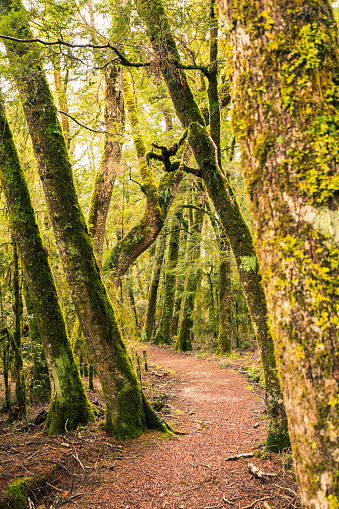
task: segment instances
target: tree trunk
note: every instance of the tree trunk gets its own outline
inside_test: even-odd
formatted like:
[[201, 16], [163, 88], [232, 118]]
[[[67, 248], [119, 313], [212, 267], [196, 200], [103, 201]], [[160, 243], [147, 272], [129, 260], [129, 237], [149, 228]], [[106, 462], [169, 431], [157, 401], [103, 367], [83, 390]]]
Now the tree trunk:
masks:
[[48, 421], [49, 433], [64, 433], [66, 421], [68, 429], [74, 429], [80, 425], [84, 425], [94, 417], [75, 364], [54, 281], [48, 262], [47, 254], [43, 246], [23, 171], [21, 167], [2, 103], [0, 103], [0, 127], [2, 134], [2, 140], [0, 146], [0, 178], [9, 211], [11, 228], [20, 251], [20, 256], [31, 298], [35, 316], [37, 320], [49, 369], [52, 392]]
[[180, 57], [170, 29], [164, 8], [160, 0], [137, 0], [140, 16], [145, 20], [154, 51], [161, 66], [161, 70], [165, 80], [177, 114], [183, 126], [189, 130], [189, 142], [199, 168], [193, 172], [203, 179], [210, 197], [226, 234], [235, 257], [240, 279], [244, 290], [261, 353], [264, 371], [268, 414], [270, 419], [268, 446], [273, 450], [284, 449], [289, 443], [286, 418], [279, 380], [277, 374], [274, 353], [274, 347], [267, 323], [267, 310], [265, 297], [258, 268], [258, 263], [251, 232], [242, 215], [235, 195], [227, 179], [223, 174], [218, 163], [218, 148], [207, 132], [203, 117], [190, 88], [185, 73], [177, 67]]
[[152, 275], [151, 284], [149, 289], [147, 301], [146, 316], [143, 330], [142, 339], [144, 341], [150, 341], [154, 332], [155, 318], [157, 295], [164, 255], [166, 247], [166, 235], [160, 235], [158, 242], [158, 246], [155, 258], [154, 266]]
[[277, 2], [258, 1], [250, 4], [220, 0], [219, 7], [227, 15], [230, 28], [228, 43], [233, 46], [234, 132], [241, 147], [247, 186], [250, 197], [260, 263], [288, 418], [297, 475], [299, 479], [303, 508], [327, 509], [339, 507], [338, 449], [339, 439], [338, 389], [339, 383], [338, 322], [339, 213], [338, 144], [338, 83], [339, 67], [338, 34], [330, 3], [326, 0]]
[[[72, 168], [51, 92], [40, 62], [40, 55], [34, 44], [17, 44], [7, 43], [8, 56], [12, 67], [18, 74], [16, 78], [22, 99], [23, 107], [30, 133], [49, 212], [65, 273], [79, 321], [91, 354], [98, 370], [106, 402], [106, 419], [105, 428], [112, 436], [124, 438], [140, 435], [147, 425], [156, 425], [163, 430], [167, 430], [166, 426], [154, 413], [143, 396], [140, 384], [135, 373], [115, 317], [114, 311], [101, 278], [92, 243], [75, 189], [72, 174]], [[19, 0], [14, 5], [7, 0], [1, 0], [1, 7], [9, 13], [15, 12], [12, 34], [32, 38], [26, 23], [26, 15], [23, 7]], [[29, 64], [29, 75], [24, 71]]]
[[23, 370], [22, 344], [21, 331], [21, 319], [23, 311], [23, 305], [20, 287], [19, 260], [17, 245], [12, 231], [13, 268], [13, 281], [12, 279], [14, 301], [13, 305], [14, 317], [13, 351], [14, 359], [15, 386], [16, 401], [18, 413], [22, 418], [26, 417], [27, 411], [26, 388], [25, 374]]
[[[189, 268], [189, 273], [187, 276], [185, 286], [185, 296], [183, 310], [178, 337], [175, 346], [175, 350], [183, 351], [192, 350], [192, 346], [191, 339], [193, 323], [192, 315], [195, 303], [195, 296], [197, 288], [199, 274], [193, 264], [193, 268]], [[194, 264], [200, 257], [201, 234], [202, 230], [204, 215], [204, 210], [195, 210], [194, 218], [194, 222], [191, 228], [191, 234], [189, 238], [189, 244], [188, 248], [190, 255], [190, 261]]]
[[51, 391], [50, 379], [45, 355], [41, 339], [38, 328], [37, 320], [35, 316], [31, 297], [28, 288], [26, 280], [25, 282], [25, 293], [24, 291], [26, 309], [29, 316], [29, 332], [32, 344], [33, 344], [33, 372], [31, 386], [31, 397], [39, 399], [45, 399], [50, 397]]
[[122, 136], [124, 129], [124, 103], [122, 85], [123, 72], [121, 67], [108, 66], [104, 73], [105, 81], [105, 132], [113, 134], [105, 134], [105, 142], [104, 149], [100, 165], [96, 175], [88, 216], [89, 232], [93, 239], [94, 247], [99, 267], [101, 268], [102, 262], [104, 238], [107, 216], [111, 199], [114, 183], [120, 164], [122, 149]]
[[170, 227], [171, 231], [169, 239], [169, 246], [166, 270], [164, 281], [164, 299], [159, 324], [159, 329], [156, 335], [155, 342], [158, 344], [171, 344], [171, 327], [175, 298], [176, 276], [175, 272], [178, 260], [180, 233], [180, 218], [182, 215], [182, 211], [178, 209], [172, 219]]
[[219, 243], [220, 248], [222, 249], [219, 270], [219, 301], [218, 305], [219, 313], [219, 328], [217, 354], [230, 353], [232, 349], [232, 324], [231, 301], [231, 272], [230, 249], [227, 239], [221, 237]]
[[11, 401], [11, 393], [9, 380], [10, 360], [10, 347], [12, 340], [10, 335], [12, 334], [6, 326], [1, 330], [0, 337], [0, 343], [2, 343], [3, 355], [3, 371], [5, 391], [5, 400], [2, 407], [1, 406], [1, 411], [8, 412], [10, 411], [12, 406]]
[[[184, 293], [185, 286], [185, 282], [184, 267], [181, 272], [177, 276], [177, 280], [175, 294], [175, 299], [173, 317], [171, 325], [171, 335], [176, 337], [178, 330], [179, 322], [181, 306], [182, 301]], [[184, 265], [186, 266], [186, 260], [188, 240], [188, 235], [187, 231], [182, 231], [180, 237], [180, 245], [179, 258], [181, 253], [181, 257], [184, 261]]]

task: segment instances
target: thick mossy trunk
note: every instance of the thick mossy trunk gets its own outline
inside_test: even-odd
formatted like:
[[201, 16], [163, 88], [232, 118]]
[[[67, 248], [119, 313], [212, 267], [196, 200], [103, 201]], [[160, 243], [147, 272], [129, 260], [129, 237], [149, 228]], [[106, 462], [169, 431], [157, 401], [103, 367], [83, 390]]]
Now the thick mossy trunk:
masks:
[[194, 266], [194, 262], [200, 258], [201, 235], [203, 224], [204, 214], [204, 210], [195, 210], [194, 219], [188, 244], [189, 244], [190, 261], [192, 262], [193, 266], [187, 276], [185, 286], [185, 297], [179, 332], [175, 345], [175, 350], [184, 351], [192, 350], [192, 344], [191, 339], [193, 323], [192, 314], [194, 309], [195, 299], [199, 276], [198, 272]]
[[28, 289], [27, 282], [25, 282], [25, 293], [24, 291], [26, 309], [29, 316], [29, 332], [32, 344], [33, 344], [33, 369], [32, 378], [30, 386], [31, 392], [31, 397], [39, 399], [44, 398], [49, 398], [51, 393], [50, 379], [45, 355], [40, 335], [39, 333], [37, 321], [35, 316], [31, 297]]
[[339, 480], [338, 471], [339, 425], [338, 399], [339, 393], [338, 313], [339, 309], [338, 279], [339, 273], [339, 185], [338, 172], [339, 88], [338, 84], [339, 62], [337, 26], [328, 0], [311, 1], [267, 2], [260, 0], [251, 3], [228, 0], [220, 0], [219, 8], [228, 17], [228, 53], [233, 52], [232, 78], [234, 99], [233, 122], [235, 135], [241, 147], [247, 187], [250, 198], [261, 271], [269, 312], [269, 317], [277, 353], [277, 359], [288, 417], [296, 471], [300, 486], [302, 505], [308, 509], [330, 509], [339, 507]]
[[0, 103], [0, 127], [2, 134], [0, 146], [0, 179], [7, 203], [11, 228], [20, 252], [20, 256], [36, 319], [41, 337], [48, 366], [52, 390], [51, 403], [48, 419], [49, 433], [63, 433], [66, 422], [69, 429], [74, 429], [80, 425], [84, 425], [94, 418], [91, 407], [87, 399], [73, 356], [53, 277], [48, 262], [47, 254], [42, 243], [34, 211], [32, 206], [26, 181], [18, 157], [2, 103]]
[[[7, 43], [7, 53], [12, 69], [20, 73], [16, 77], [22, 100], [23, 107], [38, 164], [40, 177], [67, 280], [79, 321], [91, 354], [98, 370], [106, 403], [106, 430], [113, 436], [122, 438], [139, 436], [146, 427], [145, 413], [141, 387], [126, 351], [126, 347], [117, 323], [114, 311], [101, 278], [92, 243], [74, 185], [71, 164], [52, 95], [46, 77], [40, 64], [40, 55], [35, 45], [31, 45]], [[20, 1], [13, 3], [6, 0], [1, 0], [1, 8], [16, 15], [11, 35], [31, 37], [26, 21], [26, 14]], [[60, 409], [60, 400], [54, 400], [55, 411]], [[159, 428], [166, 429], [159, 420]], [[61, 372], [63, 366], [57, 366]]]
[[121, 67], [108, 66], [103, 72], [105, 81], [105, 110], [104, 114], [105, 124], [105, 143], [100, 165], [96, 174], [94, 188], [92, 194], [88, 217], [89, 232], [93, 239], [94, 248], [99, 266], [101, 269], [102, 262], [104, 238], [107, 217], [115, 179], [119, 169], [122, 150], [122, 136], [124, 129], [124, 105], [122, 81], [123, 71]]
[[169, 239], [169, 246], [166, 269], [164, 280], [164, 296], [162, 309], [159, 324], [159, 328], [154, 341], [158, 344], [171, 344], [171, 326], [172, 322], [175, 299], [176, 276], [175, 272], [178, 260], [179, 251], [180, 229], [180, 219], [182, 216], [181, 210], [177, 210], [174, 215], [170, 224], [171, 233]]
[[284, 449], [289, 443], [287, 424], [280, 385], [276, 368], [273, 342], [267, 323], [267, 307], [251, 232], [242, 215], [235, 195], [227, 179], [223, 174], [218, 163], [218, 149], [206, 129], [203, 116], [195, 100], [184, 72], [174, 64], [181, 61], [161, 0], [136, 0], [140, 15], [145, 21], [154, 51], [157, 57], [178, 117], [184, 127], [189, 129], [189, 142], [199, 168], [193, 172], [202, 178], [228, 239], [235, 258], [240, 278], [248, 305], [261, 353], [264, 371], [268, 413], [270, 421], [270, 437], [269, 442], [274, 450]]
[[13, 269], [13, 278], [12, 283], [14, 299], [13, 307], [14, 315], [14, 326], [13, 345], [15, 382], [16, 404], [21, 417], [26, 417], [27, 411], [26, 387], [25, 376], [23, 369], [22, 344], [21, 331], [21, 319], [23, 311], [23, 305], [21, 292], [20, 290], [21, 286], [20, 281], [18, 248], [14, 237], [14, 233], [12, 232]]
[[145, 319], [142, 336], [142, 341], [151, 341], [154, 330], [155, 324], [155, 315], [156, 309], [157, 295], [160, 278], [164, 255], [166, 247], [166, 235], [161, 235], [159, 238], [158, 243], [152, 275], [151, 283], [149, 289], [147, 300], [146, 316]]
[[230, 249], [229, 244], [226, 238], [221, 238], [219, 244], [221, 249], [221, 257], [219, 269], [219, 301], [218, 305], [219, 313], [219, 328], [217, 354], [230, 353], [232, 349], [232, 324], [231, 301], [231, 272]]

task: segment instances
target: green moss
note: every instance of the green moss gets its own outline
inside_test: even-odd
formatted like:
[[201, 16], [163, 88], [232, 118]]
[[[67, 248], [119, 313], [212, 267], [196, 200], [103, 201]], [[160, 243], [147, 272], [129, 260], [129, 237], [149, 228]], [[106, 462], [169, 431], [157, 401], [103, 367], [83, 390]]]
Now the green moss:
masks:
[[7, 490], [3, 493], [9, 499], [10, 507], [13, 509], [26, 509], [27, 505], [27, 484], [30, 480], [29, 476], [24, 478], [16, 479], [9, 484]]

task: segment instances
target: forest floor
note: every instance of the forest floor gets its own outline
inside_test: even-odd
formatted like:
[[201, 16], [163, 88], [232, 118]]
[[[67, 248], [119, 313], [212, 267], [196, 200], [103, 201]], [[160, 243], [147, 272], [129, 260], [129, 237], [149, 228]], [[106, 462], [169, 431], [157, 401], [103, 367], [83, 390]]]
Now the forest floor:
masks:
[[[9, 425], [5, 413], [0, 420], [0, 509], [55, 509], [59, 507], [66, 509], [245, 509], [277, 509], [300, 508], [300, 500], [289, 453], [259, 456], [267, 434], [264, 404], [259, 389], [244, 376], [244, 357], [233, 361], [220, 363], [220, 359], [176, 352], [170, 348], [138, 343], [133, 352], [143, 360], [143, 350], [147, 351], [148, 371], [142, 370], [142, 382], [148, 397], [170, 425], [183, 434], [165, 438], [160, 432], [148, 431], [141, 438], [120, 442], [114, 441], [102, 429], [103, 416], [99, 417], [96, 424], [57, 436], [47, 437], [42, 425], [28, 427], [19, 421]], [[103, 409], [103, 398], [97, 382], [98, 392], [89, 392], [90, 400]], [[250, 472], [248, 463], [272, 475], [259, 479]], [[23, 489], [22, 504], [16, 504], [9, 494], [20, 493], [19, 487]], [[229, 456], [253, 452], [253, 457], [229, 460]], [[35, 405], [30, 411], [30, 419], [43, 408]]]

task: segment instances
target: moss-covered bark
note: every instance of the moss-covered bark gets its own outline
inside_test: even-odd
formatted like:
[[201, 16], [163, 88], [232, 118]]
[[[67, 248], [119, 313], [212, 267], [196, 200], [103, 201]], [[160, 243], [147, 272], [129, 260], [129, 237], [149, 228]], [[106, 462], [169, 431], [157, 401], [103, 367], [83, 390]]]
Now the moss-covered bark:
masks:
[[[124, 438], [140, 435], [146, 426], [145, 408], [141, 387], [126, 350], [125, 343], [119, 330], [113, 308], [102, 280], [85, 220], [74, 186], [71, 164], [53, 98], [45, 75], [40, 63], [39, 52], [35, 45], [7, 43], [7, 54], [20, 91], [23, 107], [38, 164], [39, 172], [49, 212], [66, 277], [80, 324], [91, 354], [98, 370], [106, 403], [106, 429], [112, 436]], [[9, 14], [6, 29], [11, 35], [31, 37], [26, 21], [26, 13], [20, 1], [1, 0], [1, 9]], [[167, 430], [159, 418], [157, 422], [160, 429]], [[55, 399], [55, 410], [59, 410], [59, 401]], [[24, 71], [28, 65], [30, 70], [28, 74]]]
[[148, 293], [147, 300], [147, 304], [146, 313], [142, 336], [142, 341], [150, 341], [154, 332], [157, 295], [160, 278], [164, 255], [166, 247], [166, 235], [161, 235], [158, 240], [158, 244], [156, 253], [152, 275], [151, 282]]
[[235, 195], [227, 179], [223, 174], [218, 163], [218, 150], [215, 143], [207, 131], [203, 116], [195, 100], [184, 71], [177, 67], [176, 63], [181, 61], [161, 0], [137, 0], [137, 5], [141, 16], [145, 21], [149, 35], [177, 114], [179, 119], [184, 127], [189, 129], [189, 142], [199, 168], [195, 173], [203, 179], [210, 197], [226, 234], [233, 252], [259, 346], [264, 370], [268, 412], [270, 419], [270, 436], [269, 443], [273, 449], [284, 449], [289, 443], [287, 424], [279, 380], [277, 375], [272, 338], [267, 323], [267, 309], [265, 297], [259, 272], [256, 253], [251, 232], [243, 217]]
[[2, 344], [2, 352], [3, 370], [5, 393], [5, 400], [1, 408], [2, 411], [10, 411], [12, 405], [11, 402], [11, 393], [9, 380], [10, 362], [10, 347], [12, 340], [10, 336], [11, 333], [6, 326], [0, 331], [0, 344]]
[[220, 238], [221, 255], [219, 270], [219, 300], [218, 304], [219, 314], [219, 328], [217, 354], [228, 353], [232, 351], [232, 326], [231, 299], [231, 270], [230, 251], [229, 244], [226, 238]]
[[134, 143], [139, 163], [139, 171], [142, 183], [142, 190], [146, 198], [146, 208], [138, 224], [131, 229], [124, 238], [119, 241], [108, 257], [104, 264], [104, 271], [111, 270], [114, 284], [118, 285], [121, 276], [125, 274], [134, 261], [154, 242], [160, 232], [169, 209], [172, 203], [183, 174], [181, 170], [171, 173], [165, 174], [158, 186], [155, 182], [152, 169], [146, 159], [146, 147], [140, 130], [136, 107], [129, 77], [126, 72], [124, 76], [124, 81], [123, 88], [126, 106], [132, 130]]
[[339, 386], [338, 321], [339, 309], [338, 286], [339, 248], [339, 181], [338, 172], [339, 88], [338, 83], [339, 67], [338, 32], [329, 0], [276, 2], [220, 0], [219, 5], [229, 24], [227, 51], [232, 61], [232, 75], [234, 102], [233, 123], [235, 135], [240, 144], [256, 233], [256, 241], [269, 312], [269, 317], [277, 353], [277, 359], [288, 417], [296, 470], [299, 481], [303, 508], [339, 508], [338, 452], [339, 448]]
[[171, 233], [169, 239], [169, 245], [166, 269], [164, 280], [164, 293], [163, 304], [159, 322], [159, 328], [156, 335], [155, 342], [158, 344], [171, 344], [171, 326], [172, 322], [175, 299], [176, 276], [175, 272], [178, 260], [179, 251], [180, 229], [180, 219], [182, 216], [182, 211], [177, 209], [170, 224]]
[[35, 316], [31, 297], [28, 289], [27, 282], [25, 282], [24, 289], [24, 293], [26, 309], [29, 316], [29, 332], [33, 348], [33, 370], [31, 383], [30, 387], [31, 391], [31, 396], [34, 398], [49, 398], [51, 391], [50, 379], [45, 355], [40, 335], [39, 333], [37, 321]]
[[21, 292], [19, 258], [17, 245], [12, 231], [13, 272], [12, 286], [14, 299], [13, 300], [14, 324], [13, 345], [12, 343], [13, 353], [13, 360], [15, 379], [15, 385], [16, 403], [22, 417], [26, 417], [27, 411], [26, 386], [25, 375], [23, 369], [22, 343], [21, 332], [21, 319], [23, 311], [23, 304]]
[[109, 66], [103, 71], [105, 82], [105, 109], [104, 113], [105, 123], [105, 143], [100, 165], [96, 174], [94, 188], [92, 194], [88, 217], [89, 232], [93, 239], [94, 247], [99, 267], [102, 265], [102, 261], [104, 238], [106, 221], [110, 203], [115, 179], [118, 172], [121, 158], [122, 148], [122, 136], [124, 129], [124, 102], [122, 86], [122, 80], [123, 72], [121, 67]]
[[7, 203], [11, 228], [20, 252], [20, 256], [31, 298], [34, 311], [48, 364], [52, 390], [51, 403], [48, 419], [49, 433], [63, 433], [66, 422], [69, 430], [85, 424], [94, 417], [74, 361], [61, 308], [57, 296], [55, 284], [48, 261], [47, 254], [42, 243], [34, 211], [31, 203], [28, 189], [5, 114], [4, 105], [0, 103], [0, 127], [2, 134], [0, 146], [0, 179]]
[[195, 296], [199, 277], [198, 272], [194, 266], [194, 262], [200, 258], [201, 234], [203, 225], [204, 211], [199, 209], [196, 209], [188, 243], [189, 244], [188, 248], [190, 255], [190, 260], [193, 264], [186, 278], [184, 296], [185, 294], [183, 309], [178, 336], [175, 345], [175, 350], [184, 351], [192, 350], [191, 338], [193, 323], [192, 315], [195, 303]]

